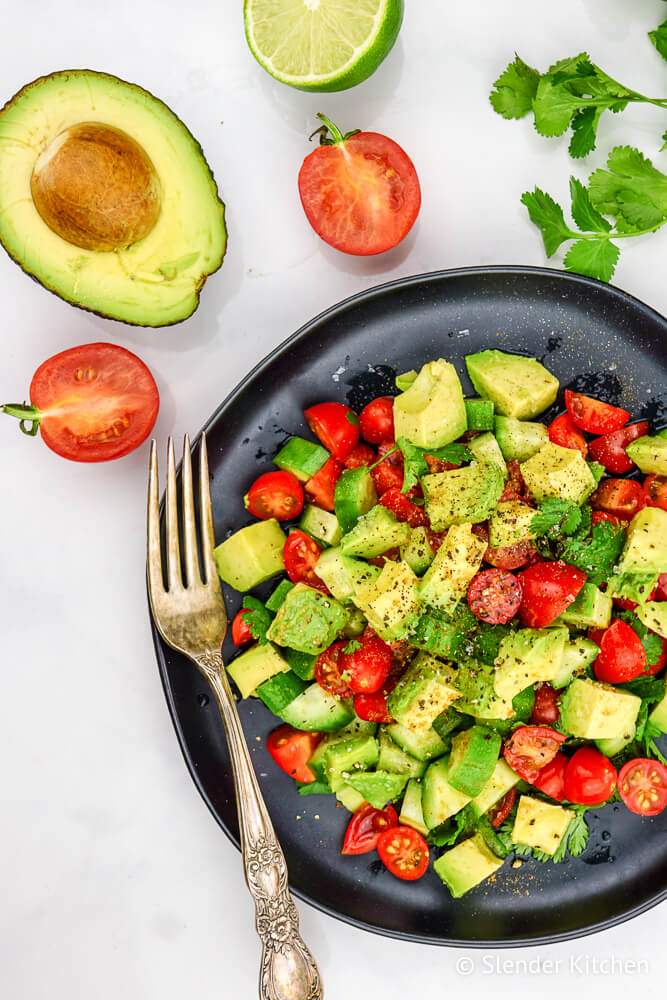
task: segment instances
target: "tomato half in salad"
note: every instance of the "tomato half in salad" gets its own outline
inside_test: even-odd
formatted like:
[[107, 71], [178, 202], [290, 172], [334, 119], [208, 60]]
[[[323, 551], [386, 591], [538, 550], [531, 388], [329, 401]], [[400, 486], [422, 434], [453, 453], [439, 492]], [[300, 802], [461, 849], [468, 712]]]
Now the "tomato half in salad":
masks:
[[359, 640], [353, 640], [344, 648], [337, 665], [342, 676], [348, 679], [349, 687], [354, 695], [373, 694], [381, 690], [388, 677], [393, 665], [393, 656], [391, 646], [380, 638], [370, 627], [363, 634]]
[[274, 518], [280, 521], [293, 520], [301, 514], [304, 504], [304, 492], [301, 482], [291, 473], [283, 470], [264, 473], [254, 481], [244, 499], [244, 505], [251, 514], [259, 519], [267, 519]]
[[373, 400], [364, 407], [359, 416], [361, 435], [366, 442], [377, 445], [394, 439], [393, 397], [383, 396]]
[[304, 411], [304, 415], [311, 430], [333, 457], [343, 463], [359, 442], [359, 419], [352, 409], [344, 404], [335, 401], [320, 403], [310, 407]]
[[549, 426], [548, 431], [549, 441], [562, 447], [578, 450], [585, 459], [588, 453], [588, 445], [584, 436], [567, 412], [555, 418]]
[[521, 572], [518, 577], [522, 590], [522, 600], [519, 610], [519, 615], [524, 626], [534, 628], [545, 628], [552, 624], [576, 598], [586, 580], [586, 574], [578, 568], [559, 561], [538, 562]]
[[327, 592], [324, 584], [315, 572], [315, 567], [319, 559], [322, 550], [315, 540], [299, 529], [294, 529], [288, 536], [283, 549], [283, 558], [287, 575], [292, 582], [296, 583], [303, 582], [314, 588]]
[[590, 498], [591, 506], [611, 517], [621, 521], [630, 521], [646, 504], [646, 494], [639, 482], [627, 479], [610, 478], [604, 480]]
[[627, 762], [621, 769], [618, 776], [618, 791], [624, 803], [631, 812], [643, 816], [654, 816], [663, 812], [667, 806], [667, 768], [662, 762], [649, 758], [636, 758]]
[[607, 471], [616, 475], [630, 472], [635, 465], [627, 454], [626, 448], [630, 443], [638, 438], [648, 434], [649, 426], [648, 421], [639, 421], [598, 438], [591, 442], [589, 446], [590, 459], [601, 463]]
[[305, 732], [295, 729], [288, 725], [284, 725], [279, 727], [270, 734], [267, 740], [267, 748], [270, 755], [282, 770], [300, 783], [312, 783], [315, 779], [315, 775], [308, 765], [309, 761], [322, 738], [319, 733]]
[[503, 754], [510, 767], [526, 781], [533, 783], [542, 769], [554, 759], [566, 738], [565, 734], [546, 726], [531, 726], [516, 728], [503, 746]]
[[603, 435], [619, 430], [629, 421], [631, 414], [625, 409], [612, 405], [575, 391], [565, 388], [565, 403], [568, 413], [576, 427], [592, 435]]
[[597, 680], [605, 683], [614, 684], [628, 683], [645, 673], [647, 668], [647, 658], [645, 649], [636, 631], [627, 623], [620, 619], [615, 619], [608, 628], [604, 630], [599, 640], [600, 651], [593, 665], [594, 674]]
[[378, 840], [377, 849], [381, 860], [390, 873], [401, 880], [414, 881], [420, 879], [425, 873], [428, 867], [429, 859], [429, 847], [423, 836], [416, 830], [407, 826], [396, 826], [382, 833]]
[[578, 749], [568, 761], [565, 772], [564, 793], [565, 799], [572, 803], [584, 805], [597, 805], [606, 802], [614, 792], [617, 782], [617, 774], [613, 765], [607, 757], [598, 750], [588, 745]]
[[382, 809], [377, 809], [369, 804], [365, 804], [355, 812], [347, 827], [341, 854], [346, 855], [362, 855], [376, 850], [380, 836], [388, 830], [398, 826], [398, 816], [394, 807], [390, 804]]

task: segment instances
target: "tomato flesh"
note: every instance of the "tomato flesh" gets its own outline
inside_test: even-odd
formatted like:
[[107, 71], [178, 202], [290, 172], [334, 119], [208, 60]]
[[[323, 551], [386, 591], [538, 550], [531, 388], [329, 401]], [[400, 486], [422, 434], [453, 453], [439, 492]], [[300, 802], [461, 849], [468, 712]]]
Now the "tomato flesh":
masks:
[[429, 847], [422, 835], [416, 830], [407, 826], [397, 826], [382, 833], [378, 840], [377, 849], [381, 860], [390, 873], [399, 879], [411, 881], [417, 880], [423, 876], [428, 868], [429, 858]]
[[568, 761], [566, 756], [562, 753], [558, 752], [551, 762], [550, 762], [543, 767], [532, 782], [535, 787], [550, 797], [558, 801], [562, 801], [565, 797], [565, 773]]
[[365, 441], [376, 445], [394, 438], [393, 397], [384, 396], [377, 398], [366, 405], [359, 414], [361, 436]]
[[484, 561], [497, 568], [509, 571], [516, 570], [529, 563], [536, 557], [537, 551], [532, 542], [527, 539], [514, 544], [498, 547], [488, 547], [484, 555]]
[[566, 767], [564, 791], [566, 801], [582, 805], [594, 805], [606, 802], [611, 796], [616, 788], [617, 774], [609, 759], [599, 751], [591, 747], [585, 746], [577, 750], [569, 760]]
[[343, 698], [349, 698], [353, 693], [348, 678], [344, 673], [341, 661], [347, 642], [343, 640], [337, 640], [318, 656], [315, 666], [315, 679], [322, 688], [334, 697]]
[[286, 572], [290, 580], [295, 583], [302, 582], [328, 593], [324, 584], [314, 572], [314, 568], [321, 554], [321, 550], [317, 542], [303, 531], [297, 529], [290, 532], [283, 548], [283, 556]]
[[667, 767], [659, 761], [648, 758], [636, 758], [627, 762], [622, 768], [618, 777], [618, 791], [624, 803], [631, 812], [644, 816], [654, 816], [662, 813], [667, 806]]
[[552, 624], [555, 620], [575, 599], [585, 582], [586, 574], [577, 568], [562, 562], [540, 562], [528, 567], [518, 575], [523, 591], [522, 603], [519, 609], [519, 615], [524, 625], [534, 628], [543, 628]]
[[395, 487], [391, 487], [382, 493], [379, 503], [392, 512], [398, 521], [407, 523], [414, 528], [429, 525], [429, 519], [424, 509], [410, 500], [408, 496]]
[[247, 622], [247, 616], [250, 612], [249, 609], [242, 608], [234, 617], [231, 630], [232, 636], [232, 640], [236, 646], [241, 646], [252, 642], [253, 638], [251, 630]]
[[600, 652], [592, 666], [597, 680], [607, 683], [616, 684], [628, 682], [640, 676], [646, 671], [647, 659], [643, 645], [634, 629], [622, 619], [615, 619], [608, 628], [604, 630], [599, 640]]
[[367, 629], [357, 644], [359, 648], [355, 648], [350, 652], [343, 651], [339, 659], [338, 667], [343, 677], [348, 678], [349, 686], [353, 694], [373, 694], [382, 688], [393, 666], [392, 646], [385, 642], [371, 629]]
[[259, 476], [251, 486], [244, 499], [245, 506], [252, 515], [260, 519], [267, 519], [274, 518], [280, 521], [290, 520], [299, 516], [303, 510], [304, 502], [304, 491], [301, 483], [292, 473], [285, 471], [272, 471]]
[[603, 481], [590, 498], [591, 506], [619, 520], [625, 521], [630, 520], [646, 505], [646, 495], [640, 484], [633, 480], [611, 478]]
[[382, 496], [384, 492], [393, 488], [401, 491], [404, 477], [404, 468], [402, 454], [393, 441], [385, 441], [378, 446], [378, 458], [382, 459], [384, 455], [388, 456], [372, 469], [371, 473], [378, 496]]
[[535, 699], [533, 709], [530, 720], [532, 724], [541, 725], [551, 725], [559, 719], [560, 713], [558, 697], [559, 698], [558, 692], [548, 683], [542, 683], [537, 686], [535, 690]]
[[647, 506], [657, 507], [667, 511], [667, 477], [654, 474], [650, 474], [644, 479], [643, 488]]
[[585, 459], [588, 453], [588, 446], [585, 438], [568, 413], [564, 413], [557, 417], [548, 427], [548, 435], [551, 442], [560, 446], [580, 451], [580, 452]]
[[511, 572], [498, 568], [480, 571], [472, 580], [468, 588], [467, 599], [469, 607], [478, 620], [491, 624], [505, 624], [512, 619], [520, 607], [522, 599], [522, 589], [520, 581]]
[[394, 807], [390, 804], [380, 810], [366, 803], [356, 811], [348, 824], [341, 853], [345, 855], [362, 855], [376, 850], [380, 836], [389, 829], [395, 828], [398, 824], [398, 816]]
[[267, 748], [271, 756], [281, 769], [297, 781], [301, 783], [312, 783], [315, 779], [315, 775], [307, 764], [322, 738], [321, 734], [297, 730], [288, 725], [284, 725], [279, 727], [270, 734], [267, 741]]
[[604, 435], [591, 442], [589, 448], [592, 460], [602, 463], [607, 471], [616, 474], [628, 473], [635, 465], [626, 453], [627, 445], [637, 438], [648, 434], [649, 426], [648, 421], [641, 421]]
[[625, 425], [630, 418], [630, 413], [626, 410], [601, 401], [569, 389], [565, 389], [565, 404], [568, 412], [574, 424], [583, 431], [595, 435], [604, 435], [620, 429]]
[[348, 469], [372, 465], [376, 461], [376, 456], [372, 448], [365, 444], [359, 442], [346, 458], [343, 464]]
[[518, 795], [516, 788], [511, 788], [489, 812], [489, 819], [493, 828], [499, 829], [512, 811]]
[[305, 410], [304, 415], [311, 430], [333, 457], [342, 463], [359, 443], [359, 422], [358, 418], [351, 408], [339, 402], [325, 402], [315, 405]]
[[533, 783], [543, 768], [553, 760], [566, 738], [566, 735], [546, 726], [521, 726], [513, 731], [503, 748], [503, 754], [510, 767], [526, 781]]

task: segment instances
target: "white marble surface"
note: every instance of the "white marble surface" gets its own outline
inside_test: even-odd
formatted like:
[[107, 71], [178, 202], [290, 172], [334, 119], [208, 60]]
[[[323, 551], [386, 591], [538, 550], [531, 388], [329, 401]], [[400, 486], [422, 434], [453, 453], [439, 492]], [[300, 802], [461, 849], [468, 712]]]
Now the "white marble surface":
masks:
[[[153, 367], [163, 396], [157, 436], [195, 430], [246, 371], [304, 321], [332, 302], [382, 280], [442, 267], [496, 263], [544, 264], [542, 245], [518, 201], [521, 192], [537, 182], [563, 198], [569, 172], [584, 176], [614, 143], [630, 140], [654, 156], [665, 117], [649, 108], [632, 108], [602, 125], [599, 151], [586, 166], [569, 162], [563, 142], [539, 139], [528, 122], [506, 123], [492, 113], [486, 99], [491, 82], [516, 49], [538, 67], [587, 47], [609, 72], [647, 93], [664, 93], [667, 72], [643, 34], [665, 14], [660, 0], [448, 0], [410, 0], [401, 40], [377, 76], [353, 92], [317, 97], [289, 90], [269, 80], [252, 60], [243, 40], [240, 0], [4, 0], [0, 5], [0, 102], [29, 80], [53, 69], [88, 66], [138, 81], [167, 101], [201, 140], [228, 204], [230, 248], [223, 271], [208, 283], [198, 314], [183, 325], [161, 333], [123, 327], [74, 310], [29, 281], [5, 256], [0, 257], [3, 340], [0, 399], [22, 398], [37, 363], [74, 343], [110, 338], [136, 350]], [[213, 822], [187, 775], [164, 704], [149, 638], [142, 577], [145, 449], [120, 463], [91, 467], [68, 464], [3, 420], [0, 584], [2, 596], [0, 887], [0, 996], [12, 1000], [164, 1000], [254, 997], [258, 953], [238, 856]], [[509, 996], [525, 988], [553, 994], [585, 985], [594, 996], [635, 990], [655, 996], [667, 972], [663, 907], [603, 935], [564, 945], [508, 954], [507, 959], [560, 960], [560, 970], [496, 969], [477, 953], [473, 972], [461, 984], [455, 963], [467, 953], [394, 943], [353, 929], [301, 906], [303, 930], [319, 960], [330, 999], [361, 1000], [374, 992], [422, 998], [461, 989]], [[359, 126], [387, 132], [404, 145], [416, 162], [424, 193], [422, 219], [403, 247], [381, 258], [363, 261], [338, 255], [319, 242], [305, 222], [296, 193], [296, 175], [317, 110], [327, 111], [345, 128]], [[667, 233], [624, 249], [616, 283], [663, 311], [667, 311], [664, 265]], [[612, 958], [646, 960], [648, 968], [609, 975], [589, 962]]]

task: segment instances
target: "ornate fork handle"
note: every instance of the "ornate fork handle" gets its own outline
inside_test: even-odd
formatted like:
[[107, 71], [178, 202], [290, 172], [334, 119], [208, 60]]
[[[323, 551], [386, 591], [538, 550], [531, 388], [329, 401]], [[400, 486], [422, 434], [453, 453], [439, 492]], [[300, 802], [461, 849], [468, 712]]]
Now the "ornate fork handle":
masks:
[[289, 890], [286, 862], [260, 791], [221, 656], [217, 651], [210, 651], [195, 659], [213, 689], [224, 723], [234, 777], [246, 883], [255, 902], [257, 930], [262, 943], [260, 982], [260, 1000], [322, 1000], [323, 992], [317, 965], [300, 935], [298, 913]]

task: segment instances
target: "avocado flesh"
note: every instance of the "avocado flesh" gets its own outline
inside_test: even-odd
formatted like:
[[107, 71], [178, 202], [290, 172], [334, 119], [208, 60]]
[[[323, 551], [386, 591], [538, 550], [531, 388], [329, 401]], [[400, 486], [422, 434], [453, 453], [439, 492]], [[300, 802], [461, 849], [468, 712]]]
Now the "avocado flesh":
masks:
[[459, 898], [495, 873], [502, 865], [502, 860], [496, 857], [484, 841], [480, 834], [476, 834], [472, 837], [463, 841], [441, 855], [434, 864], [434, 870], [449, 890], [453, 898]]
[[519, 804], [512, 832], [512, 839], [515, 843], [524, 845], [554, 855], [576, 813], [561, 806], [539, 800], [523, 794], [519, 800]]
[[[27, 85], [0, 110], [0, 243], [19, 266], [49, 290], [78, 307], [132, 324], [157, 327], [183, 321], [195, 311], [205, 279], [220, 267], [226, 247], [224, 211], [212, 173], [195, 138], [165, 104], [140, 87], [110, 75], [84, 70], [58, 72]], [[156, 224], [148, 234], [125, 249], [101, 251], [81, 249], [57, 235], [42, 219], [31, 197], [31, 180], [37, 158], [66, 130], [83, 122], [97, 122], [122, 131], [139, 143], [156, 169], [161, 191], [161, 208]]]
[[505, 416], [529, 420], [547, 409], [555, 401], [559, 386], [558, 379], [534, 358], [511, 354], [493, 349], [466, 356], [466, 364], [471, 382], [481, 397], [491, 399], [495, 405], [496, 412]]

